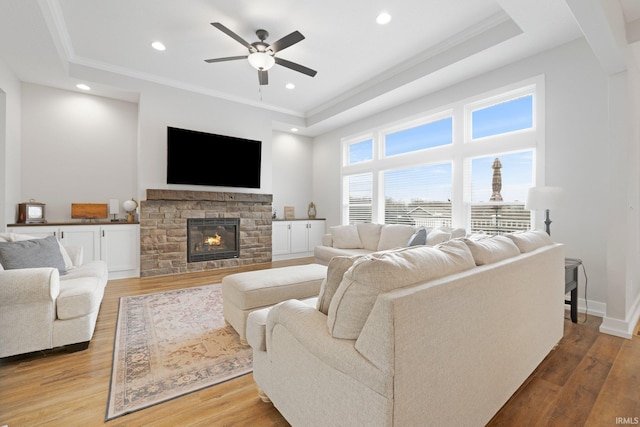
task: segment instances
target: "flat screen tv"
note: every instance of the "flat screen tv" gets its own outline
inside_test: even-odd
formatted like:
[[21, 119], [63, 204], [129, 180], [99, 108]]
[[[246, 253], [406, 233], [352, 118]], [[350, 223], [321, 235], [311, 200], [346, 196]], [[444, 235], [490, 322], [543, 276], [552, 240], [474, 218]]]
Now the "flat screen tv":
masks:
[[240, 138], [171, 127], [167, 127], [167, 184], [185, 184], [211, 186], [254, 188], [260, 188], [261, 164], [261, 141]]

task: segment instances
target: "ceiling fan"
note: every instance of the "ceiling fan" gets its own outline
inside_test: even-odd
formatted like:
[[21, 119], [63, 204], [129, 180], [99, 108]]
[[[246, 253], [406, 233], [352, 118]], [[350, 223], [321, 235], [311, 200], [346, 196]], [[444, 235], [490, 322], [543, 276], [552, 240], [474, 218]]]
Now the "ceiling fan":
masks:
[[248, 59], [249, 63], [258, 71], [258, 79], [260, 85], [268, 85], [268, 71], [275, 63], [298, 72], [314, 77], [318, 72], [302, 65], [281, 58], [276, 56], [277, 53], [301, 41], [305, 38], [299, 31], [295, 31], [271, 44], [265, 42], [269, 35], [266, 30], [260, 29], [255, 32], [259, 40], [250, 44], [241, 37], [220, 23], [214, 21], [211, 25], [223, 32], [247, 48], [250, 52], [246, 55], [208, 59], [204, 61], [210, 63], [244, 59]]

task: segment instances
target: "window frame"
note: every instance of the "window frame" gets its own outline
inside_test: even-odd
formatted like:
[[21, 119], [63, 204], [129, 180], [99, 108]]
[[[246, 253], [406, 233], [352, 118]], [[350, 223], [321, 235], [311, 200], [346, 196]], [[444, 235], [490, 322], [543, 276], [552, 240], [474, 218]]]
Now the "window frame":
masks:
[[[372, 222], [383, 223], [385, 218], [384, 209], [385, 200], [383, 173], [387, 170], [408, 168], [448, 162], [452, 162], [452, 193], [451, 198], [453, 227], [470, 227], [471, 196], [470, 167], [472, 158], [529, 150], [533, 150], [532, 186], [544, 185], [545, 135], [544, 109], [545, 103], [545, 84], [543, 74], [534, 77], [460, 100], [393, 123], [380, 126], [354, 136], [341, 139], [342, 148], [341, 171], [341, 223], [346, 225], [349, 221], [348, 209], [345, 205], [345, 180], [347, 176], [369, 172], [373, 174]], [[528, 95], [533, 95], [532, 128], [524, 129], [473, 139], [471, 125], [472, 111]], [[384, 139], [386, 135], [443, 119], [452, 116], [453, 136], [452, 144], [422, 149], [412, 152], [384, 157]], [[348, 159], [348, 144], [370, 139], [373, 141], [373, 157], [371, 161], [365, 161], [350, 165], [346, 163]], [[531, 224], [535, 224], [535, 215], [532, 211]]]

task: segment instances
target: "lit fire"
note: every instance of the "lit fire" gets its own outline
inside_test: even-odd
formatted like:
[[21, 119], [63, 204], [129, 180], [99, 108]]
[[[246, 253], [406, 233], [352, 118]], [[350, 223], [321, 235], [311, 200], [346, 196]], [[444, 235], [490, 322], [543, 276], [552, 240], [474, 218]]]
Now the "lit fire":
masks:
[[222, 238], [221, 237], [217, 232], [214, 236], [207, 237], [205, 240], [205, 243], [210, 246], [220, 246]]

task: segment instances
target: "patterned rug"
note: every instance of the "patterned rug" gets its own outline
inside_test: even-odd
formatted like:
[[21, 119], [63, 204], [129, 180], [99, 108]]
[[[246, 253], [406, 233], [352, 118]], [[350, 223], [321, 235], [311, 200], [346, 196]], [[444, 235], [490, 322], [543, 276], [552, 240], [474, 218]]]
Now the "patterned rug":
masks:
[[222, 313], [222, 296], [220, 284], [136, 296], [122, 297], [120, 302], [116, 330], [110, 388], [106, 416], [109, 420], [248, 373], [252, 371], [252, 355], [250, 347], [241, 345], [238, 335], [231, 326], [226, 325]]

